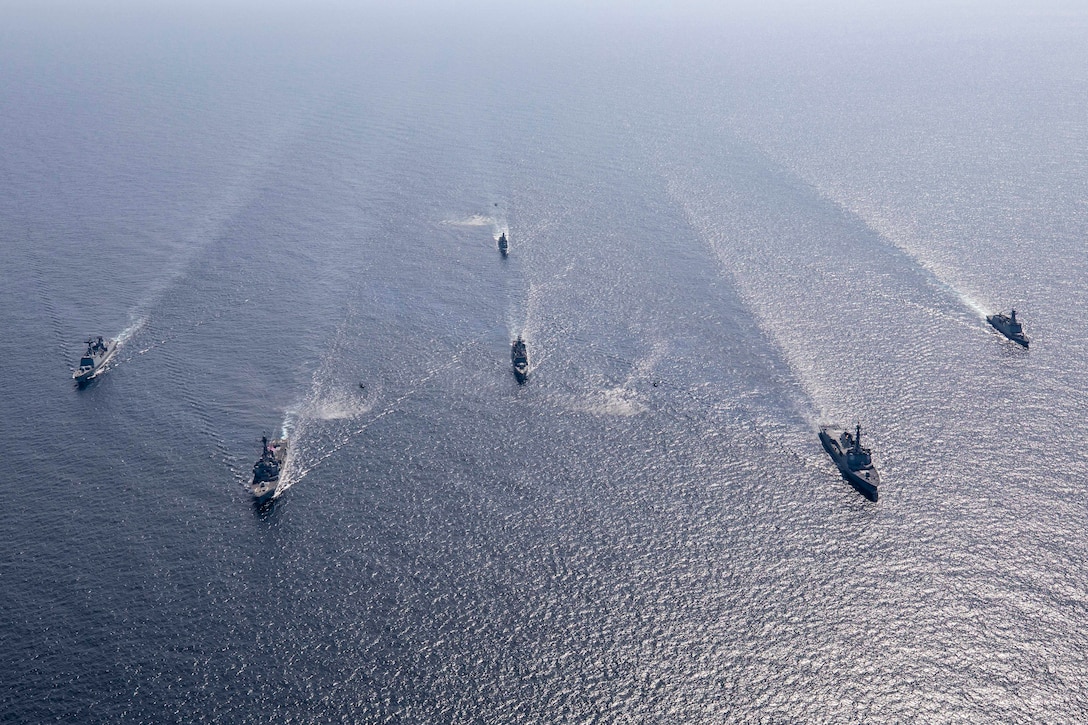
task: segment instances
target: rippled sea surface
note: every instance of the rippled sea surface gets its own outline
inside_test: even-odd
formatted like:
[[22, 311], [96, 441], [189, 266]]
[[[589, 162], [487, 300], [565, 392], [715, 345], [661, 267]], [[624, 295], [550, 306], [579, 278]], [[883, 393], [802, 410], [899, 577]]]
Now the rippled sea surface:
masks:
[[[795, 16], [562, 10], [274, 11], [80, 6], [0, 9], [0, 413], [4, 468], [0, 480], [0, 720], [16, 722], [1085, 722], [1088, 718], [1088, 547], [1085, 543], [1088, 417], [1088, 13], [1076, 4], [1004, 6]], [[883, 479], [879, 504], [869, 503], [842, 481], [817, 442], [819, 423], [864, 425]], [[270, 510], [255, 509], [245, 488], [264, 433], [292, 440], [283, 489]], [[90, 334], [123, 339], [116, 362], [85, 390], [73, 387], [70, 370]], [[1016, 306], [1033, 341], [1026, 352], [991, 331], [983, 315]], [[527, 337], [532, 376], [520, 387], [510, 371], [510, 339]], [[505, 260], [495, 245], [503, 230], [512, 244]]]

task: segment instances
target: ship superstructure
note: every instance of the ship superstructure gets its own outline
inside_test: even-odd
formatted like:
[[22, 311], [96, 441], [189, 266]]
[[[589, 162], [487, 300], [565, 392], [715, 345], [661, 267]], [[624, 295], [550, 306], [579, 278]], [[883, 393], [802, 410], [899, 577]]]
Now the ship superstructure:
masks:
[[88, 382], [103, 370], [107, 362], [112, 358], [118, 347], [117, 341], [112, 339], [105, 339], [101, 336], [89, 338], [85, 343], [87, 346], [86, 351], [80, 360], [77, 368], [73, 373], [73, 379], [78, 383], [84, 383]]
[[1028, 349], [1030, 341], [1024, 332], [1022, 324], [1017, 319], [1017, 314], [1014, 308], [1009, 315], [999, 313], [992, 315], [986, 317], [987, 321], [997, 330], [1009, 339]]
[[515, 376], [519, 383], [526, 383], [529, 373], [529, 363], [526, 343], [520, 334], [512, 344], [511, 351], [512, 365]]
[[828, 426], [822, 426], [818, 435], [824, 448], [840, 471], [844, 479], [866, 498], [874, 502], [878, 500], [879, 475], [873, 464], [870, 449], [861, 445], [861, 427], [858, 423], [854, 432]]
[[275, 496], [279, 484], [281, 472], [286, 459], [287, 445], [287, 439], [275, 439], [270, 441], [267, 437], [262, 437], [262, 454], [253, 467], [253, 479], [251, 485], [251, 491], [258, 505], [267, 503]]

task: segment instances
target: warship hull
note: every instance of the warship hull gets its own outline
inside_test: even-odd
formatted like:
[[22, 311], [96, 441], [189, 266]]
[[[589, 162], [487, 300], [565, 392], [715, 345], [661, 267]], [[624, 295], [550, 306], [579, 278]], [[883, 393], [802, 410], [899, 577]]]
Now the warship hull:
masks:
[[258, 506], [262, 506], [268, 504], [274, 497], [278, 487], [278, 480], [260, 484], [253, 484], [251, 490], [254, 502]]
[[259, 506], [267, 504], [272, 501], [277, 493], [282, 470], [285, 463], [287, 450], [287, 441], [283, 439], [275, 439], [267, 443], [261, 457], [254, 465], [254, 476], [249, 488], [255, 503]]
[[115, 354], [118, 348], [117, 342], [113, 340], [105, 341], [106, 350], [103, 353], [86, 355], [80, 360], [80, 366], [73, 374], [73, 379], [77, 384], [82, 385], [89, 383], [94, 377], [102, 371]]
[[879, 476], [874, 468], [870, 467], [852, 471], [848, 465], [846, 455], [836, 439], [829, 434], [827, 429], [820, 429], [819, 436], [821, 443], [845, 480], [867, 499], [874, 502], [878, 501]]
[[1021, 330], [1016, 330], [1010, 329], [1009, 320], [1006, 316], [991, 315], [986, 318], [988, 323], [1005, 337], [1027, 349], [1029, 348], [1029, 340]]
[[529, 363], [527, 349], [527, 345], [520, 335], [512, 344], [511, 356], [513, 371], [516, 379], [519, 384], [523, 384], [528, 381], [529, 371]]

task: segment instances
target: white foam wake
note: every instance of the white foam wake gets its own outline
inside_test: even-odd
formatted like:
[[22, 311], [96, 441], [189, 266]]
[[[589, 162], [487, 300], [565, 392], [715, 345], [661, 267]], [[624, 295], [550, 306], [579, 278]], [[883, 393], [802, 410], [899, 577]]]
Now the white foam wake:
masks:
[[408, 389], [385, 404], [377, 413], [372, 413], [383, 396], [381, 388], [364, 390], [352, 387], [347, 383], [328, 392], [328, 388], [338, 383], [326, 377], [322, 371], [315, 374], [310, 397], [288, 416], [293, 420], [293, 428], [290, 432], [291, 443], [276, 495], [278, 497], [351, 442], [354, 438], [385, 417], [399, 410], [402, 404], [435, 377], [459, 362], [464, 352], [479, 341], [474, 339], [462, 344], [451, 357], [422, 376]]
[[139, 317], [117, 335], [118, 350], [122, 347], [138, 332], [146, 326], [148, 319], [146, 315]]
[[638, 415], [646, 410], [637, 393], [623, 386], [615, 387], [596, 391], [575, 405], [575, 409], [598, 416], [630, 417]]
[[480, 214], [476, 214], [468, 217], [444, 220], [443, 224], [453, 226], [476, 227], [494, 226], [499, 222], [494, 217]]

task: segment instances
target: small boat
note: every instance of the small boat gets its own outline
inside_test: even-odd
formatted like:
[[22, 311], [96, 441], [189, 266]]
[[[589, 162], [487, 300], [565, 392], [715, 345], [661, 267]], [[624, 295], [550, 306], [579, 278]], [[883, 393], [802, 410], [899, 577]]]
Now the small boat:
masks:
[[515, 377], [519, 383], [523, 384], [527, 381], [529, 373], [529, 364], [527, 352], [527, 345], [520, 334], [512, 344], [511, 354], [513, 369]]
[[498, 247], [500, 252], [504, 257], [507, 256], [509, 249], [509, 245], [507, 237], [505, 232], [502, 232], [498, 240]]
[[866, 498], [874, 502], [878, 500], [879, 475], [872, 463], [871, 450], [861, 445], [861, 429], [858, 423], [855, 433], [845, 430], [822, 425], [819, 432], [819, 438], [824, 448], [840, 471], [844, 479]]
[[118, 350], [118, 344], [116, 340], [100, 337], [86, 339], [87, 350], [80, 360], [78, 368], [73, 372], [73, 379], [80, 384], [88, 382], [103, 370], [106, 364]]
[[1030, 340], [1023, 331], [1022, 325], [1017, 319], [1017, 314], [1014, 308], [1010, 316], [1000, 313], [988, 316], [986, 319], [993, 327], [1009, 339], [1028, 349]]
[[276, 494], [282, 468], [285, 462], [288, 443], [286, 439], [275, 439], [270, 441], [267, 437], [262, 437], [262, 454], [253, 467], [253, 478], [250, 488], [256, 502], [259, 506], [270, 501]]

